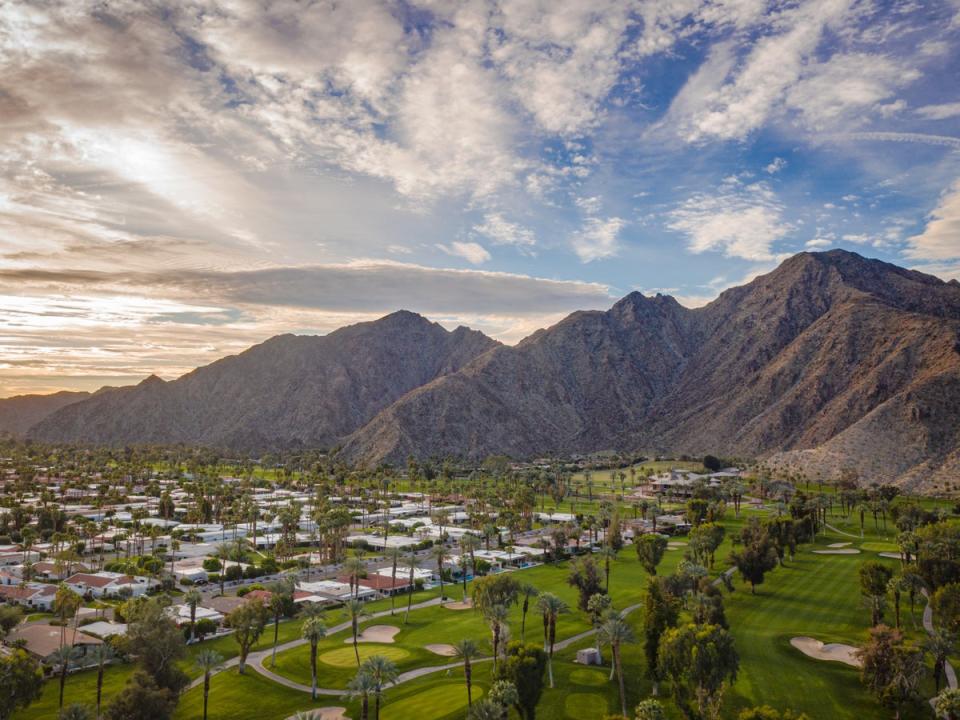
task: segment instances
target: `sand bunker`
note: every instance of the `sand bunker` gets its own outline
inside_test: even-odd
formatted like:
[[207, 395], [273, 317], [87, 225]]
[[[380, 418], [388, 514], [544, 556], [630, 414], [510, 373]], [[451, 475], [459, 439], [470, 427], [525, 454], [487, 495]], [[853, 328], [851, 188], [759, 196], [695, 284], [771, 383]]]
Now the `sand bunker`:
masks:
[[[326, 707], [315, 709], [311, 711], [306, 711], [300, 715], [305, 716], [314, 720], [350, 720], [346, 713], [346, 707]], [[295, 715], [287, 719], [294, 720], [298, 717]]]
[[815, 550], [811, 551], [815, 554], [828, 555], [847, 555], [860, 554], [860, 550], [853, 548], [841, 548], [839, 549]]
[[849, 542], [839, 542], [833, 543], [828, 545], [827, 547], [836, 549], [837, 548], [844, 548], [849, 546], [853, 543]]
[[[357, 642], [388, 643], [394, 643], [394, 636], [400, 632], [400, 628], [388, 625], [375, 625], [366, 628], [358, 635]], [[349, 637], [344, 640], [345, 643], [353, 643], [352, 637]]]
[[892, 559], [901, 560], [902, 558], [899, 553], [889, 552], [879, 552], [878, 555], [880, 557]]
[[423, 647], [429, 651], [435, 654], [448, 657], [453, 657], [456, 653], [454, 646], [447, 644], [428, 644]]
[[668, 542], [668, 548], [677, 548], [684, 547], [688, 544], [686, 542], [674, 541], [670, 542]]
[[795, 637], [790, 640], [792, 645], [806, 655], [815, 659], [840, 662], [855, 667], [861, 667], [861, 662], [855, 655], [858, 648], [848, 645], [836, 643], [825, 644], [811, 637]]
[[467, 610], [472, 609], [473, 606], [471, 601], [467, 600], [469, 601], [463, 602], [458, 602], [446, 603], [444, 607], [451, 610]]

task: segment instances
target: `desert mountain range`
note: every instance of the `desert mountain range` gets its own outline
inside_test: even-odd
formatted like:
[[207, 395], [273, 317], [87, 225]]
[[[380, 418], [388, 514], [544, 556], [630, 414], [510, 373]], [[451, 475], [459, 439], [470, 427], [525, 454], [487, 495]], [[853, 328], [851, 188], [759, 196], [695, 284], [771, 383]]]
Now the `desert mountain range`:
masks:
[[415, 313], [402, 311], [322, 336], [281, 335], [168, 382], [152, 377], [135, 386], [77, 395], [29, 396], [0, 401], [0, 430], [44, 441], [106, 445], [183, 442], [248, 451], [307, 446], [334, 449], [350, 464], [403, 463], [408, 456], [482, 458], [495, 453], [520, 458], [611, 449], [766, 458], [802, 465], [810, 475], [855, 466], [865, 481], [894, 482], [919, 488], [956, 477], [960, 464], [960, 285], [845, 251], [796, 254], [771, 272], [723, 293], [704, 308], [688, 309], [669, 296], [630, 293], [607, 311], [580, 311], [510, 347], [462, 326], [451, 332]]

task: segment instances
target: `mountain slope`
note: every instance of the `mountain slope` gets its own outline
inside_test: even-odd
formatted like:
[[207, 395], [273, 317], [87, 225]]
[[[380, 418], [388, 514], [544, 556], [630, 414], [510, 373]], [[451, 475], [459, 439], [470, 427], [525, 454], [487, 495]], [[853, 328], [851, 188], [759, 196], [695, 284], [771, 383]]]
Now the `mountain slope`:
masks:
[[376, 413], [407, 392], [438, 377], [457, 370], [478, 355], [498, 345], [483, 334], [463, 328], [450, 332], [414, 313], [400, 311], [377, 321], [345, 327], [325, 336], [277, 336], [238, 355], [225, 358], [168, 383], [154, 376], [135, 386], [107, 391], [49, 416], [30, 430], [29, 436], [38, 440], [113, 445], [135, 443], [191, 443], [245, 450], [303, 446], [331, 447], [370, 420]]
[[[909, 481], [923, 462], [928, 472], [947, 463], [960, 438], [942, 428], [960, 428], [960, 411], [950, 399], [960, 365], [960, 286], [843, 251], [797, 255], [767, 275], [725, 293], [706, 307], [688, 311], [667, 299], [631, 295], [606, 313], [578, 313], [512, 348], [502, 347], [460, 370], [400, 399], [344, 443], [345, 459], [367, 464], [409, 455], [456, 454], [479, 458], [498, 451], [524, 458], [549, 451], [575, 452], [608, 448], [753, 455], [823, 448], [853, 464], [862, 463], [876, 479]], [[882, 453], [873, 438], [883, 438], [887, 448], [897, 448], [900, 435], [912, 453]], [[909, 410], [925, 402], [936, 411]], [[883, 456], [883, 463], [866, 463], [864, 458]]]
[[23, 395], [0, 399], [0, 434], [7, 434], [17, 437], [21, 437], [34, 425], [63, 407], [90, 397], [90, 393], [62, 391], [57, 393], [43, 395], [37, 394]]

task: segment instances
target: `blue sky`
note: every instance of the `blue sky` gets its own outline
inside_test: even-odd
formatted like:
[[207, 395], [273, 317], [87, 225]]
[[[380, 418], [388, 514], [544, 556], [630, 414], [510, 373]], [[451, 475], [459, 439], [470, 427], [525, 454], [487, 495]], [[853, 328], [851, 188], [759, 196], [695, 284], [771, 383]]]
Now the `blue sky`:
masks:
[[841, 247], [950, 278], [960, 275], [960, 1], [888, 2], [865, 0], [498, 0], [316, 1], [190, 0], [176, 3], [5, 3], [0, 11], [0, 337], [0, 395], [133, 382], [153, 372], [168, 378], [281, 332], [321, 333], [401, 308], [419, 311], [451, 328], [464, 323], [511, 343], [579, 308], [604, 308], [631, 290], [669, 293], [691, 307], [766, 271], [794, 252]]

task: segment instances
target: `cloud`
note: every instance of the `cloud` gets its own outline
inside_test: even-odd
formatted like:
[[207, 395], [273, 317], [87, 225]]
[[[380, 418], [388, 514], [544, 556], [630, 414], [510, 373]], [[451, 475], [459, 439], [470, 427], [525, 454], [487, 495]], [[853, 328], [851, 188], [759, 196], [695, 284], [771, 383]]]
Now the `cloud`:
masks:
[[772, 250], [772, 245], [795, 228], [782, 218], [784, 207], [766, 183], [759, 182], [741, 187], [727, 185], [724, 191], [717, 194], [697, 193], [686, 200], [668, 214], [667, 228], [686, 235], [688, 251], [697, 254], [709, 251], [722, 251], [727, 257], [738, 257], [753, 261], [770, 261], [776, 258]]
[[776, 174], [785, 168], [788, 164], [786, 160], [780, 157], [776, 157], [763, 169], [769, 174]]
[[904, 253], [906, 257], [917, 260], [953, 260], [960, 259], [960, 181], [956, 181], [941, 197], [937, 206], [930, 214], [923, 232], [908, 239], [908, 246]]
[[954, 137], [911, 132], [853, 132], [833, 137], [827, 137], [826, 140], [846, 140], [871, 141], [926, 144], [950, 147], [960, 150], [960, 138]]
[[615, 256], [619, 253], [620, 248], [619, 237], [620, 231], [627, 225], [626, 221], [618, 217], [601, 218], [595, 217], [588, 217], [584, 222], [579, 230], [573, 234], [571, 241], [574, 251], [581, 261], [586, 263]]
[[927, 105], [919, 107], [914, 110], [915, 114], [930, 120], [942, 120], [955, 117], [960, 116], [960, 102], [955, 102], [941, 104]]
[[481, 264], [491, 259], [490, 253], [481, 245], [477, 243], [471, 242], [454, 241], [448, 245], [438, 244], [437, 247], [449, 255], [461, 257], [473, 264]]
[[493, 243], [499, 245], [511, 245], [523, 247], [529, 247], [535, 245], [536, 239], [533, 231], [518, 224], [506, 220], [501, 213], [494, 212], [486, 214], [482, 223], [473, 226], [473, 230], [489, 239]]

